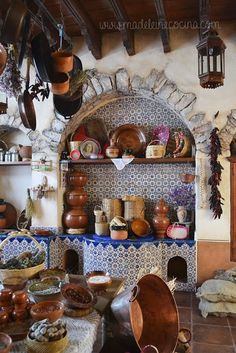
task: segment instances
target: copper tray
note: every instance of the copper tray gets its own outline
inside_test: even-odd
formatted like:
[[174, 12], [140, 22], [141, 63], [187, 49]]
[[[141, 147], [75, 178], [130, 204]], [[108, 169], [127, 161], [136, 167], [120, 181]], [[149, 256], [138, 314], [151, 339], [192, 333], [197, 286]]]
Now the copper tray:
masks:
[[114, 139], [120, 150], [120, 151], [122, 155], [125, 150], [126, 149], [130, 149], [132, 150], [132, 154], [136, 156], [136, 157], [141, 156], [144, 154], [146, 146], [146, 138], [144, 133], [142, 129], [139, 127], [133, 124], [126, 124], [118, 127], [114, 132], [111, 138]]

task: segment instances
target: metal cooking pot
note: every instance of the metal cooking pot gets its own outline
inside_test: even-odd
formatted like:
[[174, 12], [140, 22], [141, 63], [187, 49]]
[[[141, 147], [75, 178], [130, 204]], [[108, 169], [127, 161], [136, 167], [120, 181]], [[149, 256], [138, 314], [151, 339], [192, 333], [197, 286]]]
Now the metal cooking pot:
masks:
[[153, 274], [149, 274], [142, 277], [134, 288], [129, 288], [117, 296], [112, 302], [111, 307], [114, 315], [122, 327], [126, 330], [128, 334], [133, 335], [138, 346], [141, 351], [153, 351], [153, 346], [157, 349], [159, 353], [173, 353], [177, 344], [180, 330], [179, 327], [179, 320], [177, 307], [173, 296], [170, 290], [164, 281], [159, 277]]
[[27, 12], [27, 8], [25, 4], [20, 0], [12, 0], [10, 5], [6, 13], [6, 14], [1, 31], [1, 41], [4, 43], [15, 43], [18, 41], [22, 28], [25, 16]]
[[68, 101], [63, 98], [60, 98], [63, 96], [53, 95], [53, 98], [54, 106], [57, 112], [65, 117], [66, 118], [67, 116], [69, 120], [73, 114], [74, 115], [80, 108], [82, 104], [82, 96], [73, 101]]

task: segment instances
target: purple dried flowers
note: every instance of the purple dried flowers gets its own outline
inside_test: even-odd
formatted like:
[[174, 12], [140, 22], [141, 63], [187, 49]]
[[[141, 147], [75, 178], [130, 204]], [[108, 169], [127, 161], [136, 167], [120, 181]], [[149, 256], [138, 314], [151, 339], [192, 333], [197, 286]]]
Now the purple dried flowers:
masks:
[[176, 207], [181, 206], [183, 206], [190, 210], [195, 208], [195, 194], [193, 188], [193, 186], [188, 184], [183, 184], [185, 185], [178, 186], [173, 189], [169, 194], [170, 198], [170, 202], [172, 202]]
[[163, 125], [159, 125], [161, 126], [157, 126], [153, 131], [153, 140], [157, 140], [161, 145], [166, 145], [169, 139], [170, 131], [171, 130], [167, 127]]
[[5, 68], [1, 76], [0, 77], [0, 91], [5, 92], [8, 97], [13, 97], [17, 98], [20, 93], [21, 93], [22, 87], [22, 80], [19, 69], [17, 67], [15, 59], [14, 52], [10, 49], [8, 53], [8, 60]]

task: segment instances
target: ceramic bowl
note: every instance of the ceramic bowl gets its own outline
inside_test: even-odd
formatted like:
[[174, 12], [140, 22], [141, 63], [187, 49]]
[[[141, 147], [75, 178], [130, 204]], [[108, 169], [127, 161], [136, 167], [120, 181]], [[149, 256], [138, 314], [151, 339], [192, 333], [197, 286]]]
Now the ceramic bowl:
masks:
[[14, 291], [23, 290], [25, 287], [27, 283], [27, 278], [19, 276], [11, 276], [13, 277], [8, 277], [4, 279], [3, 279], [2, 283], [5, 288], [9, 288], [10, 289], [14, 292]]
[[30, 285], [28, 289], [28, 293], [33, 296], [33, 297], [36, 302], [49, 301], [54, 300], [58, 300], [62, 299], [60, 290], [61, 282], [61, 281], [53, 279], [45, 279], [44, 281], [36, 282]]
[[33, 305], [30, 310], [30, 313], [33, 319], [36, 321], [47, 319], [52, 322], [57, 320], [62, 317], [62, 316], [64, 312], [64, 305], [62, 302], [58, 301], [44, 301]]
[[90, 289], [94, 291], [103, 291], [105, 290], [111, 285], [112, 281], [111, 276], [110, 278], [109, 274], [104, 271], [90, 271], [92, 272], [88, 272], [86, 275], [87, 284]]
[[48, 278], [49, 277], [58, 277], [61, 279], [59, 280], [64, 280], [66, 275], [66, 271], [62, 269], [58, 268], [52, 268], [50, 269], [46, 269], [41, 271], [39, 274], [40, 279]]
[[2, 332], [0, 332], [0, 353], [6, 353], [10, 352], [11, 347], [12, 343], [12, 340], [10, 336]]
[[134, 219], [131, 223], [131, 228], [133, 232], [136, 236], [143, 237], [144, 237], [150, 234], [150, 226], [148, 222], [144, 219]]
[[63, 285], [61, 289], [61, 292], [65, 302], [68, 305], [76, 308], [85, 309], [90, 308], [95, 302], [94, 296], [92, 292], [88, 289], [78, 285], [79, 284], [72, 283], [68, 283], [64, 285]]

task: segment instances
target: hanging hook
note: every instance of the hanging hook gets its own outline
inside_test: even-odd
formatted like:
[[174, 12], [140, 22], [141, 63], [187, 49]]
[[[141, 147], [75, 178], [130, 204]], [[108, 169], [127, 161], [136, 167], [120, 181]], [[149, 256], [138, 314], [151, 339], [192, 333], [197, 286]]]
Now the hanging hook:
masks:
[[62, 44], [63, 36], [64, 28], [63, 24], [57, 24], [57, 26], [59, 33], [59, 50], [63, 49], [62, 48]]

